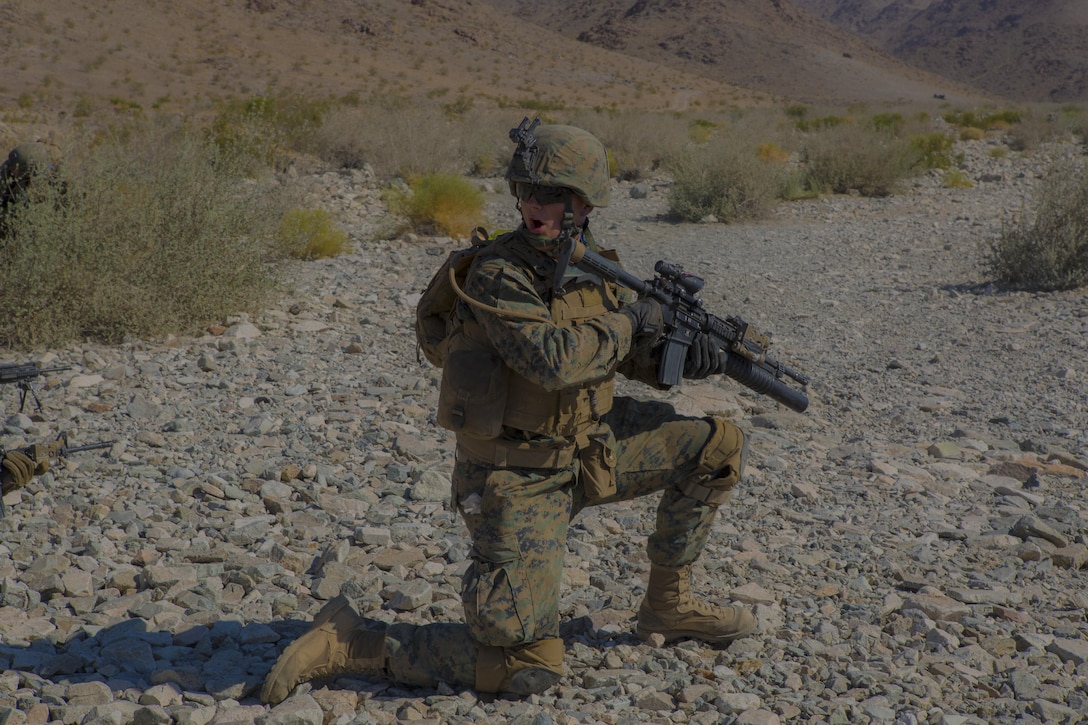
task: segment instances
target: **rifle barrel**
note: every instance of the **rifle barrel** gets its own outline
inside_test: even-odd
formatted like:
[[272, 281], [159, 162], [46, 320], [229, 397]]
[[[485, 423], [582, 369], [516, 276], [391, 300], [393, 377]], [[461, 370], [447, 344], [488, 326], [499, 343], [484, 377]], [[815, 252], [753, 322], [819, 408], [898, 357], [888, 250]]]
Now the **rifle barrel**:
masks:
[[47, 373], [58, 372], [72, 369], [71, 366], [62, 366], [47, 368], [39, 367], [37, 364], [30, 363], [26, 364], [20, 364], [0, 365], [0, 383], [8, 383], [31, 379]]
[[67, 446], [62, 449], [62, 455], [66, 455], [71, 453], [92, 450], [108, 448], [114, 445], [115, 441], [104, 441], [80, 446], [68, 447]]

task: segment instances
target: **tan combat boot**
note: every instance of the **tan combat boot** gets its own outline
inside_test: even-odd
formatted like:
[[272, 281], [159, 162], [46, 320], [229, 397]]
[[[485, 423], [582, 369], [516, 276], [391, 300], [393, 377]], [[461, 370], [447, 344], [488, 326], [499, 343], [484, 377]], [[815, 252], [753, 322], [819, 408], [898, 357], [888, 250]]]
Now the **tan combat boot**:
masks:
[[662, 634], [667, 642], [684, 638], [692, 638], [715, 644], [724, 644], [749, 634], [756, 629], [757, 619], [751, 611], [739, 605], [724, 607], [708, 604], [695, 599], [690, 592], [691, 566], [675, 568], [652, 565], [646, 595], [639, 610], [637, 624], [637, 635], [645, 641], [654, 633]]
[[380, 675], [386, 671], [385, 629], [369, 630], [365, 628], [365, 621], [352, 608], [347, 598], [341, 595], [326, 603], [316, 616], [309, 630], [285, 649], [267, 677], [261, 693], [261, 701], [274, 705], [284, 700], [298, 684], [318, 678], [343, 674]]

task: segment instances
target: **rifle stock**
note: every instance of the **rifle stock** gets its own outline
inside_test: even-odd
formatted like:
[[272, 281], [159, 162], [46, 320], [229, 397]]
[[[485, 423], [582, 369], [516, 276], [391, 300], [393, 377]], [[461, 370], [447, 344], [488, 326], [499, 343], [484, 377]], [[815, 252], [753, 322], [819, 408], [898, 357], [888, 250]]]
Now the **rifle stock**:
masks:
[[706, 333], [726, 355], [724, 374], [760, 394], [765, 395], [798, 412], [806, 411], [809, 400], [803, 392], [792, 388], [783, 381], [787, 377], [804, 386], [809, 383], [809, 378], [766, 355], [771, 340], [739, 317], [720, 318], [706, 311], [696, 293], [704, 286], [701, 278], [684, 272], [682, 268], [660, 261], [655, 265], [656, 277], [650, 281], [642, 280], [571, 238], [570, 262], [581, 269], [595, 273], [605, 279], [633, 290], [641, 296], [652, 295], [661, 303], [666, 330], [658, 370], [658, 382], [665, 385], [676, 385], [681, 381], [688, 351], [698, 333]]

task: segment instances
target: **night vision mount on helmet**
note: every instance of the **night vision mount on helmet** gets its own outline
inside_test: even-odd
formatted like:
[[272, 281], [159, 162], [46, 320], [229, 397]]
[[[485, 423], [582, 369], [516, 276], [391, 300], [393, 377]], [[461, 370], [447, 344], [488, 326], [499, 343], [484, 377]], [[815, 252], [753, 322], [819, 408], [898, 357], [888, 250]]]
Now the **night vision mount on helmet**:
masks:
[[515, 183], [519, 182], [570, 189], [582, 197], [590, 207], [604, 207], [609, 203], [611, 182], [607, 154], [603, 144], [590, 133], [576, 127], [561, 125], [541, 125], [539, 117], [531, 122], [526, 116], [519, 126], [510, 130], [510, 139], [518, 144], [509, 165], [506, 177], [510, 185], [511, 193], [515, 192]]

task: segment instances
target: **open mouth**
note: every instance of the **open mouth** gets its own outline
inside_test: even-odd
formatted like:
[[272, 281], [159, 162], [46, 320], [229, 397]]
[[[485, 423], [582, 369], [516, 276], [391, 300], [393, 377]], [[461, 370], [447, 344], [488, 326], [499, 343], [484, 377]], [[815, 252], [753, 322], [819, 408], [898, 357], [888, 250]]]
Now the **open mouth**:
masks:
[[526, 226], [531, 233], [537, 234], [542, 233], [546, 225], [545, 225], [544, 221], [536, 217], [528, 216], [525, 220]]

